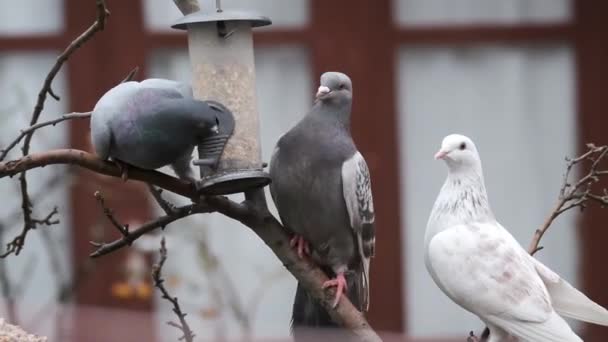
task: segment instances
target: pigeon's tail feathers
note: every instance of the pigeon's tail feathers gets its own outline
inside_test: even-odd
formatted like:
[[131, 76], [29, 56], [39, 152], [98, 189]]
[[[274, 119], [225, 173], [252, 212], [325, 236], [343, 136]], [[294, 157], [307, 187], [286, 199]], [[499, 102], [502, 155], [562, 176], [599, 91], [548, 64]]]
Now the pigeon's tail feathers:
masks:
[[608, 326], [608, 310], [594, 302], [563, 279], [543, 264], [533, 257], [536, 269], [548, 290], [555, 311], [564, 316], [583, 321], [600, 325]]
[[[343, 331], [331, 318], [326, 310], [320, 304], [320, 303], [309, 294], [300, 283], [298, 283], [293, 307], [292, 318], [292, 333], [295, 341], [312, 341], [311, 337], [320, 333], [325, 334], [329, 334], [339, 340], [349, 341], [352, 336], [347, 331]], [[348, 289], [346, 294], [353, 305], [360, 310], [362, 309], [360, 300], [363, 289], [362, 272], [350, 272], [345, 274]], [[333, 272], [323, 269], [327, 274], [333, 276]]]
[[298, 283], [293, 307], [292, 318], [292, 330], [297, 337], [298, 328], [305, 327], [334, 327], [335, 325], [327, 312], [304, 288], [300, 283]]
[[[484, 318], [488, 323], [499, 327], [510, 334], [517, 337], [521, 341], [566, 342], [583, 342], [583, 340], [573, 332], [565, 320], [553, 311], [546, 321], [540, 322], [517, 320], [510, 317], [489, 316]], [[490, 341], [492, 336], [492, 331], [490, 331]]]
[[103, 110], [94, 110], [90, 121], [91, 137], [91, 143], [95, 152], [100, 158], [105, 160], [109, 158], [112, 146], [112, 140], [113, 134], [109, 123], [104, 116]]

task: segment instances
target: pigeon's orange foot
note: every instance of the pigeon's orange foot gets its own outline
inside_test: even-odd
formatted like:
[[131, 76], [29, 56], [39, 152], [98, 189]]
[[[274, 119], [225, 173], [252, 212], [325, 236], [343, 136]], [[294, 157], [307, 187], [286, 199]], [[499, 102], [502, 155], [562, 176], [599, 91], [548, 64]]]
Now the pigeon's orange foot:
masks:
[[300, 258], [300, 259], [304, 259], [305, 257], [310, 256], [310, 248], [309, 244], [302, 236], [298, 235], [294, 235], [290, 241], [290, 246], [295, 249], [296, 249], [297, 253]]
[[336, 293], [334, 301], [332, 305], [334, 309], [337, 305], [342, 295], [347, 288], [347, 283], [343, 273], [338, 273], [337, 277], [335, 278], [327, 281], [322, 285], [323, 289], [327, 288], [328, 287], [336, 287]]

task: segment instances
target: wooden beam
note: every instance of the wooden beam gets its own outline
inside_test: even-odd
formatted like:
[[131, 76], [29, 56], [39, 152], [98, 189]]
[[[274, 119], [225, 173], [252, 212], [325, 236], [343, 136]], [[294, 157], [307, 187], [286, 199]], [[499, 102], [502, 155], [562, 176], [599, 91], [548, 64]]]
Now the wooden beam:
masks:
[[[581, 0], [575, 2], [575, 10], [577, 26], [576, 39], [576, 51], [578, 95], [579, 152], [586, 151], [585, 144], [591, 142], [598, 144], [608, 144], [608, 116], [606, 116], [608, 80], [608, 43], [608, 21], [605, 14], [608, 13], [608, 1]], [[584, 211], [578, 228], [581, 236], [581, 259], [578, 263], [581, 268], [582, 284], [583, 292], [593, 300], [604, 307], [608, 307], [608, 273], [604, 271], [607, 255], [608, 231], [605, 226], [608, 221], [608, 210], [593, 206]], [[583, 338], [586, 341], [608, 341], [608, 328], [591, 324], [585, 326]], [[608, 188], [608, 182], [603, 182], [603, 186]]]
[[[126, 279], [124, 264], [129, 250], [93, 261], [88, 256], [91, 251], [90, 240], [115, 238], [117, 233], [110, 223], [105, 219], [92, 193], [100, 189], [117, 217], [124, 222], [147, 220], [152, 214], [150, 203], [143, 189], [130, 182], [124, 183], [109, 180], [102, 176], [93, 176], [89, 173], [78, 172], [71, 188], [72, 236], [72, 258], [75, 274], [88, 263], [92, 263], [94, 269], [80, 281], [76, 290], [76, 301], [79, 306], [117, 307], [143, 311], [152, 311], [152, 297], [144, 298], [135, 296], [127, 299], [112, 295], [112, 285]], [[90, 111], [101, 95], [111, 87], [119, 83], [134, 66], [143, 64], [146, 56], [143, 44], [143, 25], [141, 1], [107, 0], [111, 14], [105, 28], [73, 55], [67, 64], [70, 111]], [[135, 328], [129, 324], [113, 325], [105, 321], [89, 321], [86, 315], [75, 314], [74, 319], [74, 340], [87, 341], [94, 337], [103, 340], [111, 340], [110, 336], [132, 336]], [[65, 0], [68, 37], [75, 37], [90, 25], [95, 17], [95, 2], [76, 0]], [[89, 122], [80, 120], [70, 122], [70, 142], [72, 147], [90, 151]], [[140, 341], [155, 341], [157, 321], [149, 314], [147, 324], [138, 323], [137, 334]]]
[[371, 302], [368, 317], [373, 327], [379, 331], [393, 331], [400, 332], [404, 330], [404, 322], [402, 273], [406, 270], [402, 267], [400, 209], [400, 185], [398, 161], [397, 117], [395, 95], [395, 73], [394, 46], [391, 40], [392, 24], [389, 0], [333, 0], [312, 0], [311, 49], [314, 80], [316, 85], [320, 73], [330, 70], [343, 71], [352, 77], [354, 92], [352, 127], [354, 140], [369, 164], [372, 177], [377, 226], [376, 230], [377, 256], [372, 260], [371, 273]]
[[69, 41], [68, 41], [62, 36], [0, 36], [0, 52], [15, 52], [32, 51], [39, 52], [42, 50], [63, 50]]
[[574, 36], [575, 29], [573, 24], [563, 24], [559, 24], [519, 25], [515, 26], [501, 25], [464, 25], [428, 27], [406, 27], [396, 28], [395, 35], [395, 42], [400, 45], [419, 44], [435, 45], [496, 43], [503, 44], [508, 44], [532, 42], [570, 41]]

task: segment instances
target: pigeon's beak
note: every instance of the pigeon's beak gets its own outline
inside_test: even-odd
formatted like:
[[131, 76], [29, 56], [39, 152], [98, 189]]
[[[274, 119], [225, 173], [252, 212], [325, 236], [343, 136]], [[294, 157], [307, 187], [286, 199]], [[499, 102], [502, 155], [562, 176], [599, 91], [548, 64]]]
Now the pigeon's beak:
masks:
[[326, 86], [320, 86], [316, 94], [316, 98], [318, 99], [330, 93], [332, 91]]
[[436, 160], [443, 159], [447, 156], [449, 152], [443, 150], [439, 150], [435, 155], [434, 157]]
[[219, 132], [219, 127], [218, 125], [214, 125], [211, 129], [211, 130], [214, 134], [218, 134]]

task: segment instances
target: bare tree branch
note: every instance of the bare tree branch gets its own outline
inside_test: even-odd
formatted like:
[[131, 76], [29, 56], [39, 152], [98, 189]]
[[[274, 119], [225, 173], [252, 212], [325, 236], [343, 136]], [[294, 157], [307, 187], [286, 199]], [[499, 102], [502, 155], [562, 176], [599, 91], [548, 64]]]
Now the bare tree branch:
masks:
[[[318, 299], [337, 323], [342, 325], [356, 334], [364, 341], [380, 341], [379, 337], [371, 328], [361, 313], [343, 296], [338, 306], [333, 310], [332, 305], [335, 288], [322, 289], [322, 283], [328, 279], [326, 274], [315, 265], [305, 260], [300, 260], [289, 246], [289, 237], [285, 228], [269, 213], [262, 190], [261, 194], [252, 192], [244, 203], [236, 203], [223, 196], [204, 197], [204, 201], [210, 208], [238, 221], [248, 226], [269, 246], [285, 266], [309, 292], [314, 298]], [[102, 174], [120, 178], [121, 174], [117, 166], [112, 163], [106, 162], [91, 154], [83, 151], [66, 149], [34, 154], [8, 162], [0, 163], [0, 178], [13, 175], [23, 170], [54, 164], [71, 164], [80, 166]], [[143, 181], [195, 200], [199, 197], [196, 193], [195, 187], [190, 183], [158, 172], [139, 169], [134, 167], [129, 170], [129, 178]], [[148, 224], [130, 232], [130, 236], [135, 237], [161, 227], [175, 220], [170, 216], [164, 216], [161, 223], [153, 221]], [[127, 245], [136, 239], [126, 240], [121, 239], [110, 244], [105, 248], [117, 249]], [[120, 246], [113, 247], [114, 243]], [[145, 227], [145, 231], [139, 231]]]
[[[223, 196], [206, 197], [205, 201], [211, 208], [248, 226], [270, 247], [288, 269], [314, 297], [318, 299], [336, 322], [351, 330], [365, 341], [379, 341], [379, 338], [371, 328], [363, 316], [350, 302], [346, 297], [342, 297], [339, 305], [333, 310], [331, 302], [335, 294], [333, 289], [323, 290], [321, 286], [328, 278], [316, 265], [299, 259], [289, 246], [289, 238], [286, 231], [281, 225], [268, 211], [262, 191], [254, 202], [250, 199], [240, 204], [234, 202]], [[23, 168], [29, 169], [49, 164], [66, 163], [76, 164], [104, 174], [120, 177], [120, 172], [114, 164], [105, 162], [86, 152], [73, 150], [57, 150], [28, 156], [24, 158], [6, 163], [0, 164], [0, 178], [16, 172]], [[155, 171], [149, 171], [133, 168], [130, 172], [130, 178], [145, 181], [190, 198], [196, 198], [195, 189], [191, 184]], [[153, 221], [129, 233], [133, 238], [136, 233], [140, 236], [175, 220], [171, 216], [165, 216], [162, 223]], [[122, 239], [105, 246], [114, 250], [129, 244], [135, 239]], [[119, 247], [114, 247], [115, 242]], [[139, 232], [145, 228], [145, 232]]]
[[122, 83], [124, 83], [133, 80], [133, 79], [138, 72], [139, 71], [139, 67], [137, 66], [133, 68], [121, 82]]
[[171, 215], [171, 214], [175, 213], [176, 208], [175, 205], [166, 200], [162, 197], [162, 194], [163, 190], [159, 188], [157, 188], [148, 183], [146, 184], [148, 187], [149, 191], [157, 203], [163, 210], [167, 215]]
[[48, 226], [58, 224], [60, 220], [54, 220], [53, 217], [58, 213], [57, 206], [44, 218], [40, 219], [36, 219], [30, 216], [27, 223], [28, 229], [22, 230], [20, 234], [17, 236], [10, 242], [6, 244], [6, 249], [4, 253], [0, 254], [0, 258], [5, 258], [13, 253], [18, 255], [23, 246], [25, 242], [25, 238], [29, 230], [34, 229], [39, 225], [44, 225]]
[[110, 208], [105, 205], [105, 200], [100, 191], [95, 191], [94, 195], [97, 200], [102, 208], [104, 214], [109, 220], [112, 224], [125, 238], [130, 235], [129, 230], [129, 224], [122, 225], [114, 216], [113, 212]]
[[[37, 102], [33, 110], [30, 122], [30, 126], [36, 125], [43, 110], [46, 99], [48, 94], [58, 99], [58, 97], [51, 89], [53, 81], [63, 65], [77, 49], [94, 36], [95, 33], [104, 29], [106, 19], [109, 14], [104, 0], [96, 0], [97, 12], [97, 17], [95, 21], [89, 28], [73, 41], [68, 46], [58, 57], [55, 63], [47, 75], [38, 96]], [[0, 256], [5, 257], [10, 254], [14, 253], [18, 255], [22, 249], [28, 232], [36, 227], [36, 222], [32, 222], [32, 204], [28, 192], [28, 185], [25, 171], [20, 174], [19, 181], [21, 191], [23, 218], [24, 225], [22, 231], [7, 247], [7, 251]], [[31, 142], [35, 129], [25, 134], [22, 150], [23, 157], [29, 154]], [[19, 139], [0, 152], [0, 161], [4, 160], [11, 149], [18, 143]]]
[[[542, 249], [539, 245], [542, 238], [556, 218], [563, 213], [573, 208], [579, 207], [583, 211], [589, 201], [593, 201], [603, 206], [608, 206], [608, 195], [604, 188], [601, 195], [592, 192], [592, 187], [599, 182], [601, 176], [608, 174], [608, 170], [599, 170], [598, 167], [600, 162], [605, 158], [608, 151], [608, 146], [596, 146], [592, 144], [587, 144], [588, 151], [573, 159], [566, 158], [567, 164], [559, 194], [557, 203], [541, 227], [536, 230], [528, 248], [528, 252], [533, 255], [537, 252]], [[572, 171], [575, 167], [584, 162], [591, 162], [588, 172], [575, 182], [570, 181]]]
[[263, 189], [258, 189], [246, 194], [246, 201], [241, 204], [235, 203], [224, 197], [217, 196], [205, 198], [208, 204], [217, 211], [242, 223], [251, 228], [272, 250], [285, 266], [297, 279], [299, 283], [303, 285], [310, 295], [319, 300], [320, 304], [324, 307], [335, 322], [351, 331], [362, 341], [382, 341], [362, 315], [345, 296], [342, 296], [337, 307], [333, 308], [332, 301], [335, 297], [335, 288], [323, 289], [322, 284], [329, 279], [324, 272], [311, 262], [299, 258], [290, 247], [287, 230], [274, 218], [268, 209]]
[[178, 297], [172, 297], [164, 286], [164, 280], [162, 277], [162, 269], [167, 258], [167, 251], [164, 236], [161, 241], [160, 254], [160, 259], [158, 263], [153, 266], [152, 273], [154, 284], [162, 293], [162, 298], [167, 300], [173, 305], [173, 311], [177, 316], [180, 323], [170, 322], [166, 323], [179, 329], [184, 335], [178, 339], [180, 340], [184, 340], [188, 342], [192, 342], [195, 336], [191, 330], [185, 319], [186, 315], [181, 309], [178, 303]]
[[154, 219], [136, 229], [126, 232], [123, 237], [112, 242], [108, 243], [91, 242], [92, 245], [98, 248], [89, 256], [94, 258], [105, 255], [122, 248], [126, 246], [130, 246], [134, 241], [145, 234], [160, 228], [163, 229], [169, 224], [180, 219], [190, 215], [209, 212], [211, 210], [203, 203], [199, 204], [192, 204], [176, 208], [174, 213]]
[[58, 123], [68, 120], [77, 119], [89, 118], [91, 114], [90, 112], [83, 113], [79, 113], [75, 112], [75, 113], [64, 114], [58, 118], [30, 126], [28, 128], [21, 130], [20, 134], [10, 143], [6, 149], [0, 151], [1, 157], [0, 155], [0, 160], [4, 159], [5, 155], [25, 137], [38, 129], [51, 125], [54, 126]]
[[[55, 164], [66, 164], [77, 165], [101, 174], [121, 178], [121, 173], [118, 167], [113, 163], [101, 160], [95, 155], [84, 151], [73, 149], [59, 149], [38, 153], [34, 153], [24, 157], [15, 160], [4, 162], [0, 162], [0, 178], [9, 177], [23, 171]], [[190, 183], [156, 171], [149, 171], [130, 166], [129, 169], [129, 179], [147, 182], [189, 198], [196, 199], [197, 197], [195, 186]]]

